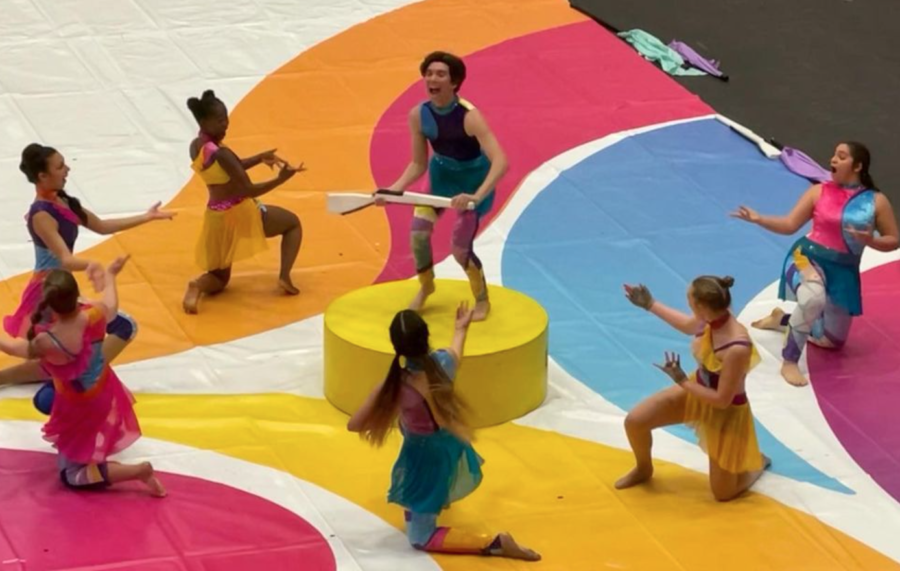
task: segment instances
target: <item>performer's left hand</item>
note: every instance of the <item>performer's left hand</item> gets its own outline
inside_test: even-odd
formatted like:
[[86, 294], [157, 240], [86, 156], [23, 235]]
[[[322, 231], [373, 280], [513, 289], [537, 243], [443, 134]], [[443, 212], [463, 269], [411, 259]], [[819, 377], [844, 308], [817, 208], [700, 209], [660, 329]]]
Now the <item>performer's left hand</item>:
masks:
[[468, 194], [459, 194], [452, 198], [451, 202], [451, 206], [456, 209], [463, 211], [468, 209], [468, 205], [473, 202], [477, 204], [478, 201], [474, 195]]
[[870, 226], [863, 229], [854, 228], [851, 225], [844, 228], [851, 236], [861, 244], [868, 246], [871, 245], [874, 238], [873, 228]]
[[680, 384], [686, 380], [687, 380], [687, 376], [680, 365], [680, 356], [676, 353], [665, 352], [665, 365], [653, 364], [671, 378], [676, 384]]

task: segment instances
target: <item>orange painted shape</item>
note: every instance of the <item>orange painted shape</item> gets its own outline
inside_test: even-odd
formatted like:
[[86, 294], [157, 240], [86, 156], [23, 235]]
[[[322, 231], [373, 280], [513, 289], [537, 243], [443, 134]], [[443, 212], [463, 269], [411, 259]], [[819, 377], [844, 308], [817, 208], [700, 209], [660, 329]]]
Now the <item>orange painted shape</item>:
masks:
[[[342, 218], [325, 212], [325, 191], [372, 189], [374, 185], [369, 164], [369, 145], [373, 130], [390, 103], [418, 79], [418, 65], [424, 55], [435, 49], [448, 49], [464, 55], [511, 38], [586, 19], [561, 0], [530, 1], [526, 11], [519, 2], [502, 0], [431, 0], [399, 9], [352, 28], [306, 51], [264, 79], [236, 106], [231, 103], [231, 125], [226, 143], [243, 156], [277, 146], [280, 155], [293, 162], [304, 162], [309, 170], [263, 198], [264, 202], [291, 209], [301, 217], [305, 236], [293, 279], [303, 293], [295, 297], [282, 296], [276, 290], [279, 244], [271, 239], [269, 251], [248, 262], [235, 265], [231, 284], [224, 294], [202, 301], [200, 316], [184, 315], [180, 304], [187, 282], [200, 273], [194, 262], [194, 247], [199, 234], [206, 197], [205, 188], [195, 175], [166, 207], [179, 212], [173, 222], [157, 222], [124, 232], [82, 254], [108, 264], [122, 250], [132, 254], [131, 266], [123, 277], [121, 306], [139, 322], [140, 334], [118, 361], [123, 363], [171, 354], [197, 346], [229, 341], [282, 326], [322, 313], [328, 302], [344, 293], [374, 282], [390, 252], [390, 232], [383, 212], [373, 208]], [[3, 303], [4, 315], [14, 309], [28, 276], [8, 279], [10, 295]], [[255, 181], [273, 176], [264, 166], [250, 171]], [[190, 134], [185, 134], [185, 164]]]

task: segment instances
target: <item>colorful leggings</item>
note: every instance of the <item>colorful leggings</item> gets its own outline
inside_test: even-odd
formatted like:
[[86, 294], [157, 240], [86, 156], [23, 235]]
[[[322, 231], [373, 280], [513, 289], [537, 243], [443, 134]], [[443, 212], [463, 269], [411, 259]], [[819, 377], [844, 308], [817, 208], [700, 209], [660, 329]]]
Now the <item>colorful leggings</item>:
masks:
[[847, 310], [834, 304], [828, 299], [825, 285], [819, 280], [803, 277], [796, 286], [791, 286], [797, 300], [797, 308], [793, 314], [786, 314], [782, 320], [782, 325], [787, 327], [785, 343], [782, 354], [783, 360], [794, 363], [798, 362], [807, 341], [825, 348], [841, 348], [848, 338], [852, 317]]
[[70, 488], [81, 489], [86, 489], [103, 488], [110, 485], [108, 477], [108, 468], [106, 463], [94, 464], [80, 464], [63, 461], [60, 470], [60, 478], [63, 484]]
[[[474, 240], [479, 227], [480, 215], [472, 210], [458, 213], [452, 232], [452, 254], [456, 261], [462, 266], [468, 277], [471, 289], [476, 301], [485, 301], [489, 298], [486, 282], [481, 262], [473, 251]], [[420, 283], [426, 288], [434, 284], [433, 258], [431, 240], [435, 223], [444, 210], [425, 206], [416, 206], [411, 231], [411, 246]]]
[[[132, 341], [137, 332], [137, 324], [130, 316], [120, 311], [115, 318], [107, 324], [106, 331], [108, 335], [114, 335], [127, 342]], [[38, 411], [46, 415], [50, 414], [55, 396], [55, 389], [52, 381], [46, 381], [43, 385], [35, 394], [33, 398], [33, 404]]]
[[416, 549], [430, 552], [489, 555], [495, 554], [500, 548], [500, 541], [499, 536], [469, 532], [446, 527], [440, 527], [436, 526], [437, 514], [420, 514], [406, 510], [405, 515], [407, 534], [410, 544]]

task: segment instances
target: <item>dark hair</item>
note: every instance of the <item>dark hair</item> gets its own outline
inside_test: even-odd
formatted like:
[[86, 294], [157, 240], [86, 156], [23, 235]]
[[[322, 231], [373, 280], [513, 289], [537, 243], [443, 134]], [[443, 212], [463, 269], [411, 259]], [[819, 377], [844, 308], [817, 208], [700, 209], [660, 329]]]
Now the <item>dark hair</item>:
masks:
[[708, 275], [704, 275], [694, 279], [692, 283], [692, 295], [695, 301], [713, 311], [724, 311], [730, 308], [732, 301], [730, 290], [734, 283], [734, 278], [730, 276], [721, 277]]
[[390, 339], [396, 352], [385, 380], [369, 415], [363, 420], [361, 432], [362, 436], [375, 446], [381, 446], [393, 428], [393, 424], [399, 412], [399, 403], [403, 370], [400, 363], [401, 357], [422, 367], [429, 381], [429, 387], [437, 415], [451, 425], [447, 427], [450, 431], [465, 432], [466, 428], [462, 416], [466, 406], [453, 391], [453, 387], [442, 368], [430, 354], [428, 326], [417, 312], [410, 310], [403, 310], [396, 314], [390, 326]]
[[207, 90], [202, 93], [201, 98], [192, 97], [187, 100], [187, 106], [192, 113], [198, 124], [213, 113], [217, 104], [225, 105], [221, 100], [217, 98], [213, 90]]
[[871, 164], [871, 154], [867, 146], [859, 142], [853, 141], [844, 142], [847, 146], [853, 159], [853, 166], [860, 165], [859, 177], [862, 185], [869, 189], [876, 191], [881, 191], [876, 185], [869, 171]]
[[59, 314], [69, 314], [77, 309], [80, 294], [78, 284], [71, 272], [59, 269], [54, 269], [49, 272], [42, 285], [42, 298], [31, 317], [31, 324], [26, 337], [30, 342], [35, 336], [35, 325], [43, 321], [45, 312], [48, 308]]
[[[47, 173], [49, 166], [47, 161], [54, 155], [59, 153], [56, 149], [36, 143], [31, 143], [23, 149], [21, 156], [20, 169], [25, 175], [28, 181], [37, 185], [40, 173]], [[78, 199], [71, 196], [63, 189], [56, 189], [58, 196], [66, 201], [69, 207], [76, 215], [80, 220], [82, 224], [87, 224], [87, 215]]]
[[420, 74], [424, 77], [429, 66], [433, 63], [438, 62], [446, 64], [448, 67], [451, 81], [455, 86], [455, 92], [458, 92], [466, 78], [466, 67], [462, 59], [450, 53], [439, 51], [435, 51], [426, 56], [420, 65]]

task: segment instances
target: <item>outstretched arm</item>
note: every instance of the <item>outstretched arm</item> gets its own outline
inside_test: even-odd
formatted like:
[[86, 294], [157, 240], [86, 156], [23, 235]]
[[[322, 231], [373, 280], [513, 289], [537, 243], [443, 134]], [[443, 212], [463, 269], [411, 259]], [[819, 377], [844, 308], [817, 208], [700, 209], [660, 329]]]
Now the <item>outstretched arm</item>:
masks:
[[302, 168], [294, 169], [288, 166], [284, 166], [280, 169], [276, 178], [262, 183], [253, 183], [247, 174], [239, 159], [231, 150], [221, 146], [216, 152], [215, 158], [230, 177], [232, 186], [237, 189], [239, 195], [253, 198], [261, 196], [273, 190], [288, 180]]
[[655, 300], [647, 287], [641, 284], [635, 286], [624, 284], [626, 298], [633, 304], [646, 310], [655, 315], [680, 332], [690, 335], [696, 334], [704, 323], [697, 316], [688, 314], [667, 306]]
[[790, 235], [795, 233], [812, 218], [815, 204], [821, 193], [821, 185], [816, 184], [810, 187], [801, 197], [787, 216], [776, 216], [762, 215], [747, 206], [740, 206], [738, 210], [732, 213], [733, 217], [756, 224], [774, 233], [785, 235]]
[[465, 343], [469, 327], [473, 316], [474, 310], [469, 309], [468, 302], [464, 301], [458, 305], [454, 333], [450, 346], [447, 350], [453, 358], [457, 367], [463, 356]]
[[113, 234], [156, 220], [160, 220], [171, 219], [175, 216], [175, 212], [160, 210], [161, 202], [157, 202], [146, 212], [139, 215], [127, 217], [111, 219], [102, 219], [89, 210], [83, 209], [87, 215], [87, 227], [98, 234], [105, 235]]
[[410, 132], [411, 142], [411, 159], [405, 170], [397, 180], [386, 189], [397, 191], [402, 191], [415, 182], [427, 171], [428, 152], [427, 141], [421, 130], [420, 106], [416, 106], [410, 112], [408, 116], [408, 124]]
[[12, 338], [5, 336], [0, 336], [0, 351], [8, 355], [25, 359], [31, 358], [30, 352], [30, 348], [31, 343], [25, 339]]

